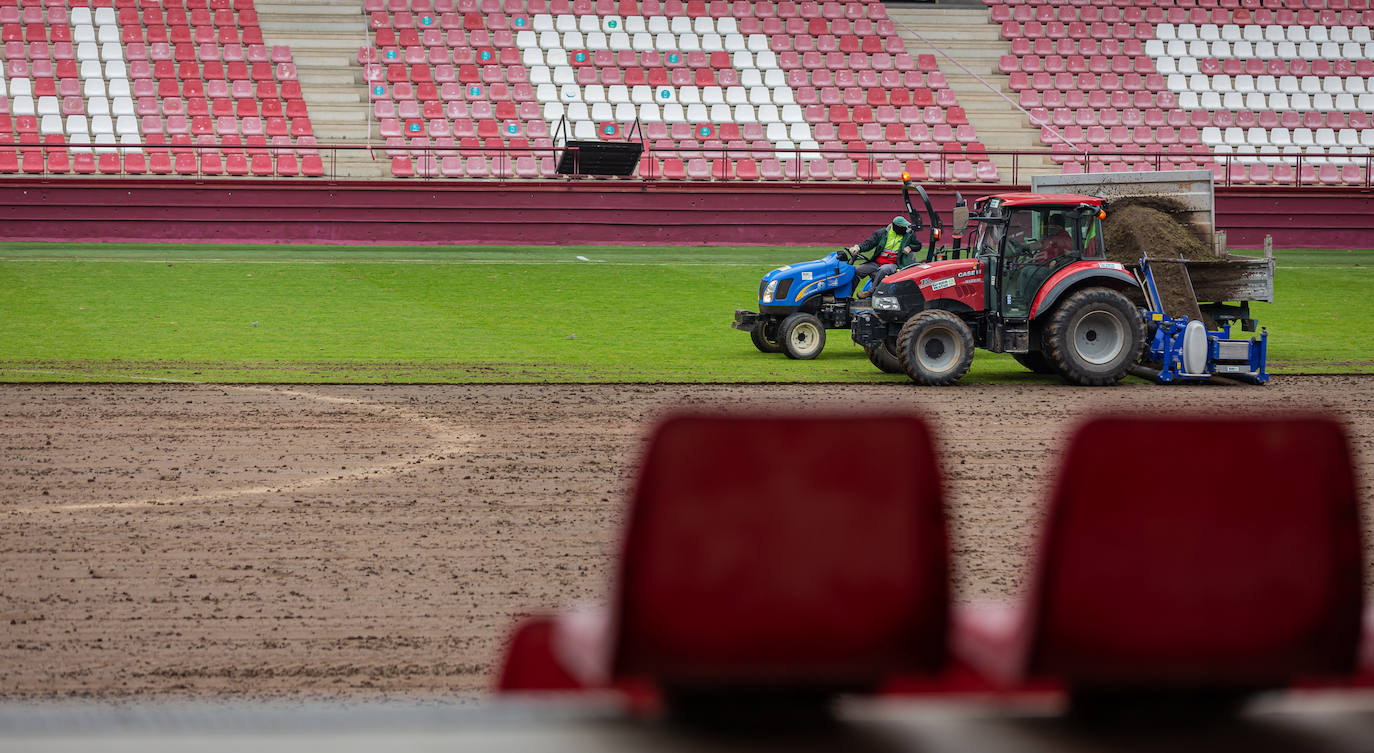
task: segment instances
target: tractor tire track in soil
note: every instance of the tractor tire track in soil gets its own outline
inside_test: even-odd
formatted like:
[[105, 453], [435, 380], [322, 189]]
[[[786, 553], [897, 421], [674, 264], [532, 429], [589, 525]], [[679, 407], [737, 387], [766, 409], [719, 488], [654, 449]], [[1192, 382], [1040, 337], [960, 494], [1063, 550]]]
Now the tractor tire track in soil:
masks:
[[[919, 411], [932, 422], [945, 471], [956, 595], [963, 601], [1017, 594], [1059, 445], [1077, 420], [1096, 411], [1323, 410], [1343, 418], [1362, 468], [1374, 467], [1374, 376], [1277, 377], [1268, 388], [1127, 386], [1095, 390], [1037, 383], [921, 389], [906, 385], [432, 385], [428, 386], [0, 385], [0, 561], [0, 625], [0, 696], [7, 700], [81, 696], [120, 701], [152, 698], [475, 699], [484, 694], [510, 622], [519, 614], [604, 597], [623, 518], [624, 498], [648, 428], [665, 411], [680, 407]], [[837, 437], [834, 471], [871, 484], [875, 450], [857, 437]], [[786, 463], [786, 448], [739, 448], [767, 463]], [[1203, 452], [1215, 438], [1201, 438], [1193, 447], [1161, 448], [1161, 452]], [[1374, 497], [1367, 472], [1359, 481], [1366, 507]]]

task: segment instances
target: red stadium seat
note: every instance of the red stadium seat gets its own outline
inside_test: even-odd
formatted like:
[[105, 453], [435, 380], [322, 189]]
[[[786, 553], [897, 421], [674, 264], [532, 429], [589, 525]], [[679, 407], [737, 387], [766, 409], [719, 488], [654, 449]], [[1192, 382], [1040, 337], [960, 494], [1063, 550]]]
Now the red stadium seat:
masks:
[[[71, 168], [70, 159], [70, 155], [65, 148], [55, 148], [47, 150], [46, 159], [46, 171], [53, 174], [63, 174], [69, 172]], [[26, 166], [25, 172], [30, 172], [27, 165]], [[25, 150], [26, 156], [31, 150]]]
[[661, 175], [663, 178], [680, 180], [686, 178], [686, 171], [684, 161], [679, 158], [672, 158], [663, 160]]
[[759, 180], [760, 174], [758, 166], [754, 159], [750, 158], [743, 158], [735, 162], [734, 171], [737, 178], [743, 180]]
[[409, 178], [415, 175], [413, 164], [409, 156], [396, 156], [392, 158], [391, 169], [393, 177], [400, 178]]
[[146, 174], [148, 170], [147, 162], [144, 154], [140, 152], [135, 152], [129, 151], [124, 156], [124, 171], [129, 174], [134, 175], [139, 175]]
[[759, 163], [759, 174], [761, 179], [766, 180], [781, 180], [786, 177], [781, 164], [777, 159], [771, 158], [764, 158]]
[[[541, 690], [650, 684], [675, 691], [671, 699], [725, 692], [802, 692], [869, 691], [901, 673], [931, 673], [943, 669], [947, 584], [946, 548], [938, 467], [925, 424], [911, 415], [865, 416], [676, 415], [660, 423], [649, 442], [634, 493], [614, 607], [525, 623], [509, 646], [500, 682], [501, 690]], [[803, 480], [784, 468], [769, 472], [732, 449], [742, 442], [786, 441], [820, 464], [828, 461], [825, 438], [856, 433], [880, 441], [923, 466], [889, 484], [859, 491], [845, 478]], [[606, 654], [586, 650], [606, 638]], [[857, 598], [835, 600], [838, 591]]]
[[[960, 657], [1002, 684], [1017, 686], [1040, 679], [1062, 684], [1086, 700], [1103, 693], [1234, 694], [1286, 685], [1299, 677], [1348, 675], [1354, 671], [1361, 624], [1362, 587], [1359, 515], [1348, 444], [1339, 422], [1317, 417], [1108, 417], [1082, 424], [1068, 444], [1051, 497], [1034, 585], [1021, 608], [980, 607], [957, 610], [954, 648]], [[1247, 441], [1215, 444], [1205, 453], [1177, 452], [1168, 461], [1169, 489], [1124, 482], [1139, 470], [1138, 460], [1164, 447], [1180, 447], [1200, 436], [1245, 437]]]
[[265, 152], [258, 151], [250, 154], [249, 159], [249, 166], [250, 174], [254, 176], [264, 177], [273, 175], [274, 170], [271, 155]]
[[73, 155], [72, 165], [72, 169], [74, 173], [89, 175], [97, 172], [96, 162], [93, 154], [88, 152], [79, 152]]
[[173, 159], [173, 168], [176, 175], [189, 176], [197, 175], [199, 166], [196, 153], [189, 151], [178, 151], [174, 150]]
[[283, 177], [294, 177], [300, 175], [300, 170], [297, 157], [294, 152], [286, 151], [282, 151], [276, 157], [276, 174]]
[[464, 166], [464, 171], [469, 177], [484, 178], [490, 176], [490, 167], [485, 157], [481, 156], [469, 156], [466, 160]]
[[122, 166], [119, 154], [115, 152], [107, 152], [99, 155], [97, 162], [97, 169], [100, 174], [109, 175], [119, 175], [122, 171]]
[[173, 168], [170, 153], [162, 149], [158, 149], [149, 151], [148, 159], [149, 163], [149, 172], [162, 175], [173, 173]]
[[240, 151], [234, 151], [225, 155], [225, 172], [230, 175], [237, 176], [244, 176], [250, 174], [247, 155]]

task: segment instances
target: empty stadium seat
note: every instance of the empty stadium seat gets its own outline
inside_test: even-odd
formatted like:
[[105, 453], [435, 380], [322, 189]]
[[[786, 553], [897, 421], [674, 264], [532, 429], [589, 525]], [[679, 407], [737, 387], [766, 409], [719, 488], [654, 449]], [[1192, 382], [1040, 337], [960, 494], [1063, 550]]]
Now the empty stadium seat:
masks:
[[[538, 619], [519, 629], [508, 649], [498, 685], [503, 692], [651, 684], [676, 696], [747, 692], [799, 693], [873, 689], [895, 674], [937, 672], [944, 666], [947, 569], [939, 470], [924, 422], [909, 415], [801, 417], [774, 415], [686, 415], [670, 416], [653, 431], [637, 476], [613, 607]], [[800, 464], [829, 462], [828, 438], [861, 435], [883, 444], [919, 466], [890, 485], [857, 487], [841, 474], [802, 478], [788, 466], [760, 466], [735, 448], [783, 441], [798, 451]]]
[[[1031, 590], [1020, 606], [976, 606], [957, 610], [954, 647], [961, 659], [1010, 687], [1038, 680], [1054, 681], [1082, 695], [1134, 693], [1227, 695], [1287, 685], [1300, 677], [1349, 675], [1354, 669], [1362, 606], [1360, 529], [1349, 447], [1339, 423], [1321, 417], [1106, 417], [1089, 420], [1072, 435], [1055, 479]], [[1186, 448], [1202, 436], [1235, 438], [1210, 444], [1206, 451], [1178, 450], [1160, 462], [1172, 481], [1166, 488], [1130, 482], [1142, 457], [1158, 457], [1159, 447]]]
[[[18, 112], [62, 116], [62, 121], [44, 119], [42, 126], [46, 133], [65, 136], [66, 149], [52, 147], [49, 153], [93, 154], [70, 162], [73, 172], [187, 174], [216, 174], [214, 165], [224, 154], [202, 149], [203, 160], [189, 154], [175, 162], [160, 155], [149, 164], [141, 151], [166, 135], [190, 137], [207, 146], [231, 134], [209, 119], [235, 114], [221, 111], [220, 101], [231, 93], [238, 99], [251, 99], [257, 112], [276, 114], [300, 98], [299, 86], [277, 90], [277, 78], [295, 78], [288, 48], [264, 48], [251, 0], [243, 0], [217, 9], [167, 9], [157, 4], [135, 4], [121, 0], [120, 8], [54, 5], [32, 18], [24, 34], [31, 38], [6, 47], [6, 64], [13, 81], [0, 96], [11, 96]], [[309, 122], [302, 102], [294, 106], [293, 117]], [[45, 10], [34, 3], [25, 12]]]
[[[465, 112], [447, 111], [455, 133], [479, 130], [488, 118], [506, 141], [509, 119], [500, 112], [487, 116], [489, 105], [507, 100], [526, 122], [537, 118], [552, 133], [566, 116], [565, 130], [575, 139], [603, 138], [596, 126], [605, 122], [737, 125], [757, 123], [784, 126], [782, 138], [772, 129], [756, 140], [774, 148], [819, 148], [810, 131], [838, 117], [844, 122], [897, 122], [897, 107], [911, 101], [948, 108], [957, 104], [932, 58], [908, 54], [881, 5], [849, 1], [835, 18], [818, 17], [785, 24], [769, 4], [734, 3], [708, 15], [670, 17], [659, 3], [588, 7], [575, 13], [553, 13], [543, 4], [525, 5], [527, 15], [455, 14], [463, 19], [443, 37], [436, 33], [423, 46], [402, 40], [415, 21], [411, 12], [382, 10], [367, 14], [376, 44], [359, 50], [356, 58], [385, 107], [400, 109], [402, 83], [429, 76], [436, 57], [455, 67], [448, 71], [432, 70], [434, 82], [452, 75], [461, 86], [449, 89], [448, 102], [461, 92]], [[691, 145], [663, 138], [648, 159], [659, 176], [685, 178], [702, 174]], [[832, 110], [813, 112], [802, 107], [814, 101], [817, 89], [833, 87], [836, 97]], [[890, 147], [880, 131], [869, 147]], [[512, 18], [529, 24], [512, 32]]]
[[[1064, 30], [1071, 39], [1060, 39], [1068, 68], [1074, 66], [1072, 52], [1088, 55], [1071, 84], [1034, 71], [1053, 60], [1046, 26], [1036, 18], [1017, 19], [1013, 3], [997, 0], [991, 4], [990, 18], [1011, 17], [1000, 25], [1013, 57], [1001, 61], [999, 68], [1023, 102], [1034, 104], [1084, 91], [1109, 95], [1115, 108], [1119, 97], [1139, 109], [1160, 108], [1167, 124], [1151, 124], [1156, 140], [1193, 144], [1174, 121], [1175, 112], [1196, 127], [1228, 127], [1235, 118], [1250, 117], [1273, 120], [1280, 116], [1340, 122], [1369, 111], [1374, 99], [1363, 101], [1365, 82], [1374, 69], [1369, 57], [1374, 53], [1363, 41], [1369, 30], [1353, 18], [1354, 25], [1338, 25], [1313, 14], [1304, 21], [1293, 15], [1281, 24], [1254, 24], [1250, 8], [1218, 7], [1202, 23], [1184, 8], [1149, 1], [1143, 11], [1157, 20], [1102, 28], [1099, 36], [1094, 25]], [[1334, 153], [1330, 146], [1319, 144], [1312, 154], [1321, 161]], [[1262, 140], [1248, 144], [1260, 152], [1278, 144]], [[1096, 39], [1081, 39], [1080, 32]]]

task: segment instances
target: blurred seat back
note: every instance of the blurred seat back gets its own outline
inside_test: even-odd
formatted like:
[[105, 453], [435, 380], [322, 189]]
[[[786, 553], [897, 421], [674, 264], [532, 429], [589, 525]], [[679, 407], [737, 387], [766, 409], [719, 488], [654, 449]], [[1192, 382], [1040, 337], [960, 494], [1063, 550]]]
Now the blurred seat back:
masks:
[[569, 691], [586, 689], [586, 684], [572, 675], [557, 655], [554, 644], [555, 618], [544, 615], [535, 615], [523, 619], [515, 625], [507, 641], [505, 653], [496, 682], [496, 690], [503, 692], [526, 691]]
[[1042, 544], [1040, 568], [1023, 633], [1027, 675], [1057, 677], [1072, 686], [1114, 689], [1261, 687], [1283, 684], [1300, 675], [1348, 673], [1354, 669], [1362, 606], [1360, 528], [1350, 451], [1342, 426], [1327, 418], [1149, 418], [1103, 417], [1084, 424], [1071, 441], [1057, 481]]
[[925, 422], [910, 414], [861, 416], [727, 415], [678, 415], [661, 422], [651, 439], [637, 479], [621, 565], [612, 670], [618, 682], [647, 679], [662, 687], [690, 690], [831, 690], [872, 688], [891, 673], [939, 670], [944, 660], [948, 605], [947, 547], [942, 504], [942, 481]]

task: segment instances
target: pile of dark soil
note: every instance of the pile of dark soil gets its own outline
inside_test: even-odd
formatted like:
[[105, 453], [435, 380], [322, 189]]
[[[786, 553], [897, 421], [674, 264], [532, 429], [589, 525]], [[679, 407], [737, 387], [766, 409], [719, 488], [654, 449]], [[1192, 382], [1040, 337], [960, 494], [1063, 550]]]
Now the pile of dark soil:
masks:
[[1162, 312], [1173, 318], [1184, 316], [1194, 320], [1201, 319], [1210, 328], [1215, 328], [1215, 324], [1210, 318], [1204, 317], [1199, 307], [1194, 290], [1183, 262], [1165, 261], [1155, 261], [1150, 265], [1157, 291], [1160, 295]]
[[1215, 258], [1211, 241], [1184, 219], [1189, 210], [1179, 202], [1163, 197], [1130, 197], [1113, 201], [1103, 222], [1108, 259], [1133, 266], [1145, 254], [1152, 258], [1202, 260]]

